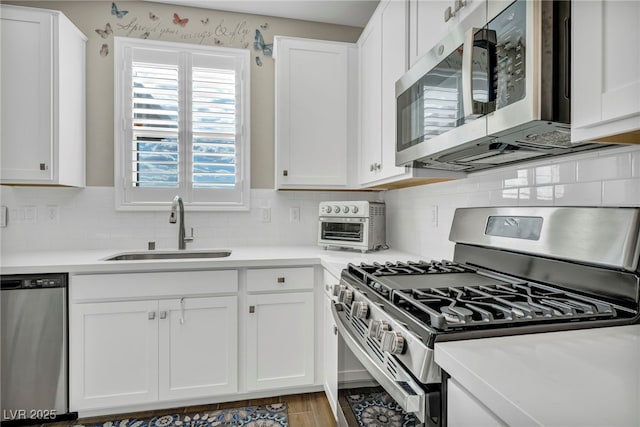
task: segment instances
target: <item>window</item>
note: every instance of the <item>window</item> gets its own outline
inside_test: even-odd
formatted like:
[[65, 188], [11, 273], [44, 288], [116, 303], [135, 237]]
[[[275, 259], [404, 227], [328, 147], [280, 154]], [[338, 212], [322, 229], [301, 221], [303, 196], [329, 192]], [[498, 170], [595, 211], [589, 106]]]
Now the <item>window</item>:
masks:
[[118, 209], [152, 210], [165, 208], [179, 194], [190, 209], [215, 210], [248, 210], [249, 187], [249, 50], [133, 39], [116, 37], [115, 42], [115, 156], [116, 202]]

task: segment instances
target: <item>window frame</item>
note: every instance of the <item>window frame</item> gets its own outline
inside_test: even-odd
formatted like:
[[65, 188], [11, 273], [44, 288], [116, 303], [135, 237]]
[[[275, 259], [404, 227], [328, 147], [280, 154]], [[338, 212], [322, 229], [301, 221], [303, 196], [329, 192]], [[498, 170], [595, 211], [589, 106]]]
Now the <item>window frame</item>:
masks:
[[[242, 49], [118, 37], [114, 37], [114, 178], [116, 210], [158, 211], [167, 209], [176, 195], [181, 195], [186, 209], [206, 211], [249, 211], [250, 195], [250, 50]], [[206, 189], [193, 187], [191, 170], [193, 156], [191, 120], [191, 113], [187, 114], [188, 120], [181, 123], [179, 130], [179, 168], [184, 171], [185, 180], [179, 180], [179, 188], [152, 188], [132, 186], [131, 142], [133, 141], [132, 116], [131, 66], [133, 49], [165, 52], [176, 55], [179, 67], [187, 67], [189, 78], [179, 78], [180, 94], [179, 107], [186, 106], [191, 112], [191, 73], [193, 66], [193, 58], [198, 56], [223, 57], [225, 61], [234, 60], [237, 79], [235, 152], [236, 156], [236, 186], [234, 190], [224, 189]]]

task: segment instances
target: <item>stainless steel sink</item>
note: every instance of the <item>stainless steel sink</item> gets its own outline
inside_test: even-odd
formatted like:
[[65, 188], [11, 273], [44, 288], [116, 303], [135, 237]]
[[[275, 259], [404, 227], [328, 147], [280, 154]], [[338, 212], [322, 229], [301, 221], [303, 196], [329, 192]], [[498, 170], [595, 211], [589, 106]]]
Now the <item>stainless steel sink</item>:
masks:
[[222, 250], [208, 251], [204, 250], [202, 251], [159, 251], [131, 252], [118, 254], [105, 258], [104, 261], [117, 261], [140, 260], [173, 259], [189, 259], [212, 258], [222, 258], [230, 256], [232, 252], [231, 250]]

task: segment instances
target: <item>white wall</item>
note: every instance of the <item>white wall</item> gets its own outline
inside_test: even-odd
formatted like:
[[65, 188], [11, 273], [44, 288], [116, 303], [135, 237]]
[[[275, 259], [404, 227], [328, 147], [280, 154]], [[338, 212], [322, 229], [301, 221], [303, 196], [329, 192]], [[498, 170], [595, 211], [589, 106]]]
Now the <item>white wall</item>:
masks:
[[[88, 187], [84, 189], [28, 187], [11, 187], [1, 186], [0, 191], [1, 205], [9, 207], [9, 226], [0, 230], [1, 252], [25, 252], [43, 250], [89, 249], [147, 249], [147, 241], [156, 241], [156, 249], [177, 249], [178, 225], [169, 223], [169, 206], [165, 212], [116, 212], [114, 206], [114, 187]], [[251, 210], [247, 212], [189, 212], [185, 214], [187, 235], [190, 227], [194, 227], [195, 241], [188, 244], [188, 248], [221, 248], [238, 246], [285, 245], [315, 245], [317, 241], [318, 203], [322, 200], [373, 200], [380, 197], [380, 193], [343, 192], [282, 192], [253, 189], [251, 193]], [[300, 208], [300, 221], [292, 223], [289, 219], [289, 208]], [[50, 219], [48, 214], [50, 206], [57, 206], [59, 210], [57, 222]], [[266, 207], [270, 208], [271, 222], [262, 222], [261, 210]], [[34, 219], [22, 217], [30, 208], [34, 208], [36, 214]]]
[[[628, 146], [595, 152], [557, 158], [551, 161], [539, 162], [473, 173], [466, 179], [437, 184], [390, 191], [384, 195], [387, 206], [387, 239], [390, 247], [419, 255], [426, 259], [452, 259], [454, 243], [447, 241], [455, 208], [475, 206], [640, 206], [640, 146]], [[433, 221], [433, 210], [437, 210], [437, 225]]]

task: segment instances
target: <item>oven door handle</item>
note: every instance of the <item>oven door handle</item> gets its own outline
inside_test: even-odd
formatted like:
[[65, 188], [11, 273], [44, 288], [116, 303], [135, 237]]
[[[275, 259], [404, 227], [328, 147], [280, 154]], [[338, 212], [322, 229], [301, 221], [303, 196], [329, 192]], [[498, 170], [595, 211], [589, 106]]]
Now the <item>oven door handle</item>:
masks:
[[424, 390], [416, 384], [410, 375], [402, 367], [398, 366], [398, 375], [407, 379], [401, 383], [392, 377], [384, 369], [375, 362], [362, 345], [353, 338], [347, 328], [337, 308], [338, 304], [332, 303], [332, 314], [337, 326], [339, 333], [346, 344], [368, 372], [372, 375], [385, 390], [405, 411], [413, 413], [421, 422], [425, 423], [426, 413], [426, 394]]

